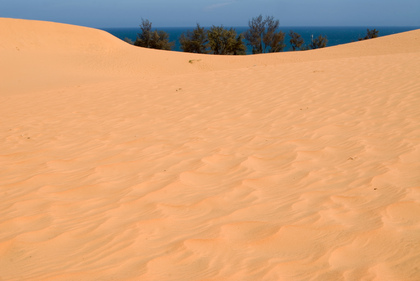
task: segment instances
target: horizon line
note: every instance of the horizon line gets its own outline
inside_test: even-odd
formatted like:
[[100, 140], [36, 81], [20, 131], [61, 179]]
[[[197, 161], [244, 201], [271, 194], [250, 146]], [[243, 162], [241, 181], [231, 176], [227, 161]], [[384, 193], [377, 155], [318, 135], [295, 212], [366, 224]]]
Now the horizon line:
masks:
[[[395, 28], [399, 27], [404, 28], [416, 28], [420, 29], [420, 26], [400, 25], [335, 25], [285, 25], [283, 26], [279, 26], [280, 30], [281, 28], [298, 27], [312, 27], [316, 28], [325, 27], [337, 27], [341, 28], [345, 27], [354, 28], [366, 28], [373, 27], [371, 28], [390, 27]], [[152, 27], [152, 29], [161, 28], [194, 28], [197, 26], [155, 26], [157, 27]], [[93, 28], [101, 29], [114, 28], [138, 28], [139, 26], [134, 27], [132, 26], [113, 26], [111, 27], [90, 27]], [[250, 26], [246, 26], [222, 25], [215, 25], [213, 26], [220, 26], [234, 28], [247, 28]], [[212, 26], [200, 26], [206, 28], [211, 28], [213, 25]], [[85, 26], [88, 27], [90, 26]]]

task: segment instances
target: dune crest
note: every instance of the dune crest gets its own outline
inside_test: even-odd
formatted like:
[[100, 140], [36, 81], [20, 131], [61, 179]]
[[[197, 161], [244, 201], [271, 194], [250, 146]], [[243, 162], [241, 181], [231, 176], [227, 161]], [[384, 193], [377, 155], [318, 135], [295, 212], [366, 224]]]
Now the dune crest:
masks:
[[202, 55], [151, 50], [131, 46], [100, 30], [54, 23], [0, 18], [0, 60], [2, 81], [0, 93], [0, 280], [379, 280], [420, 280], [420, 105], [420, 30], [313, 51], [257, 55], [243, 57]]

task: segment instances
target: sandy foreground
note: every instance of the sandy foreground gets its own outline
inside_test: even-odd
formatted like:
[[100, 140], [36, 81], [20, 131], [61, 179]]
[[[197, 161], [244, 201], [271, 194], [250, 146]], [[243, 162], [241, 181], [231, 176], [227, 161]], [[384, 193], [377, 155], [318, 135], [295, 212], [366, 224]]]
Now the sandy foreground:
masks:
[[54, 23], [0, 18], [0, 280], [323, 280], [420, 280], [420, 30], [318, 50], [239, 57], [202, 55], [152, 50], [131, 46], [100, 30]]

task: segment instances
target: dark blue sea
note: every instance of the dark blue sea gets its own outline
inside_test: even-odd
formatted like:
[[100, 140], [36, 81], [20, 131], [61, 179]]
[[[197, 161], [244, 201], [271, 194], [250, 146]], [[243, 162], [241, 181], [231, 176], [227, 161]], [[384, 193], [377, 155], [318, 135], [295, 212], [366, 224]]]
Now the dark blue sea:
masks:
[[[333, 46], [353, 42], [366, 35], [367, 28], [371, 29], [375, 29], [379, 31], [379, 36], [384, 36], [412, 30], [420, 28], [420, 27], [380, 27], [282, 27], [279, 29], [286, 33], [285, 41], [286, 45], [285, 51], [292, 50], [289, 42], [290, 38], [288, 34], [290, 30], [299, 33], [305, 41], [305, 44], [310, 44], [312, 35], [315, 38], [321, 35], [326, 36], [328, 40], [327, 46]], [[137, 35], [140, 31], [140, 27], [136, 28], [104, 28], [102, 29], [123, 40], [126, 38], [130, 39], [134, 42], [136, 39]], [[194, 29], [194, 27], [162, 27], [155, 30], [162, 30], [168, 33], [170, 38], [175, 44], [173, 51], [181, 51], [179, 43], [179, 38], [183, 32]], [[249, 27], [233, 27], [237, 32], [238, 34], [246, 31]], [[249, 47], [247, 53], [251, 54], [251, 50]]]

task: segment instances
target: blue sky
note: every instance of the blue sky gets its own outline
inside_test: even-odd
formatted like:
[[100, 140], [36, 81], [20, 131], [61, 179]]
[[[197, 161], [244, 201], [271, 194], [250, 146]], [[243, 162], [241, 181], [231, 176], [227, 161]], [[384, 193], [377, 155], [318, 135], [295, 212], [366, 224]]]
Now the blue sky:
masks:
[[148, 19], [152, 22], [154, 27], [175, 27], [194, 26], [197, 22], [204, 26], [218, 25], [233, 26], [246, 26], [250, 18], [260, 15], [271, 15], [280, 20], [280, 25], [285, 26], [364, 26], [368, 27], [389, 26], [420, 26], [420, 0], [292, 0], [176, 0], [65, 0], [0, 0], [0, 17], [32, 19], [61, 22], [98, 28], [105, 27], [137, 27], [140, 23], [142, 18]]

